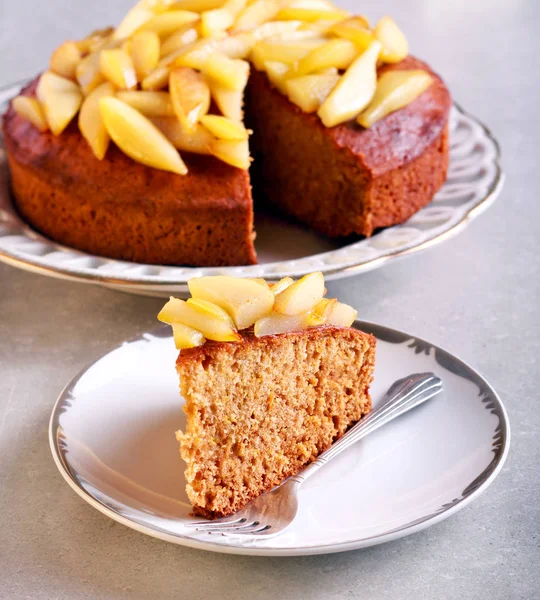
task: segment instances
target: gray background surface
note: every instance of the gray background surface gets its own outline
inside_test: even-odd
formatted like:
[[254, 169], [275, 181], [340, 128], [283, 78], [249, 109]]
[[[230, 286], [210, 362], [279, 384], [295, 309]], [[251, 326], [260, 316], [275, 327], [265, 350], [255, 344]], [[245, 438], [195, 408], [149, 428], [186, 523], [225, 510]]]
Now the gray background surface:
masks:
[[[84, 366], [128, 337], [153, 327], [160, 301], [25, 273], [0, 265], [0, 598], [188, 598], [192, 600], [219, 598], [241, 600], [250, 598], [391, 599], [532, 599], [540, 597], [540, 461], [538, 391], [539, 322], [540, 176], [536, 146], [540, 133], [537, 74], [531, 69], [540, 52], [540, 3], [533, 0], [425, 0], [362, 2], [361, 9], [374, 20], [386, 13], [392, 14], [408, 34], [412, 52], [428, 60], [446, 79], [457, 101], [490, 126], [501, 142], [507, 181], [499, 201], [460, 235], [436, 247], [361, 276], [327, 285], [331, 294], [358, 307], [360, 317], [403, 329], [446, 347], [480, 370], [500, 393], [510, 413], [513, 441], [507, 464], [491, 488], [474, 503], [450, 519], [414, 536], [369, 549], [334, 555], [300, 558], [250, 558], [213, 554], [170, 545], [135, 532], [113, 522], [87, 505], [67, 486], [55, 468], [48, 446], [47, 429], [51, 408], [63, 385]], [[52, 49], [65, 38], [81, 36], [93, 28], [117, 22], [130, 1], [2, 0], [0, 7], [0, 85], [29, 76], [43, 68]], [[360, 3], [341, 1], [349, 9]]]

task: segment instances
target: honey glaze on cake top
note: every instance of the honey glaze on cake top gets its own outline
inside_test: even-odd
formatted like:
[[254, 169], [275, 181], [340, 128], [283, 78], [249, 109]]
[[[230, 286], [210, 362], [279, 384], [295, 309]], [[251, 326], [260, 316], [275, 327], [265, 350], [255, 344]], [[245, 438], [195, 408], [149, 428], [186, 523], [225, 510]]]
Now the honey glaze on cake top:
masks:
[[209, 276], [188, 280], [191, 297], [186, 301], [173, 297], [167, 302], [158, 315], [159, 320], [172, 326], [176, 347], [180, 350], [201, 346], [208, 340], [215, 342], [237, 342], [247, 339], [303, 331], [320, 326], [350, 327], [357, 315], [357, 310], [332, 298], [325, 298], [326, 291], [322, 272], [313, 272], [296, 281], [289, 277], [270, 284], [263, 279], [246, 279], [227, 276]]
[[123, 154], [144, 165], [181, 175], [190, 172], [189, 160], [182, 159], [182, 152], [212, 156], [225, 163], [244, 170], [250, 165], [248, 138], [251, 132], [243, 125], [243, 100], [251, 66], [266, 73], [274, 86], [305, 113], [314, 113], [327, 129], [350, 122], [365, 130], [394, 112], [410, 104], [433, 84], [433, 75], [417, 63], [394, 70], [379, 67], [401, 63], [408, 55], [408, 42], [391, 17], [384, 17], [372, 28], [365, 17], [352, 16], [326, 0], [143, 0], [132, 8], [118, 27], [94, 32], [82, 40], [65, 42], [52, 54], [48, 70], [40, 76], [34, 94], [23, 94], [14, 99], [12, 109], [40, 132], [50, 131], [60, 137], [77, 115], [77, 127], [96, 158], [102, 161], [109, 151], [111, 139]]

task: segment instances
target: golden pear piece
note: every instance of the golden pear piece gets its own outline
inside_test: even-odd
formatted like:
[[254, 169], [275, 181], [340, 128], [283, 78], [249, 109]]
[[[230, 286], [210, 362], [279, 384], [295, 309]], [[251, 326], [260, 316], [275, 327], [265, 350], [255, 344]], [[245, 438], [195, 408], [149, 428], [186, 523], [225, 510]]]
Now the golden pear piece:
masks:
[[161, 45], [161, 56], [166, 57], [171, 54], [184, 48], [185, 46], [194, 42], [198, 39], [198, 33], [196, 27], [186, 26], [165, 39]]
[[365, 111], [361, 113], [357, 119], [358, 123], [364, 127], [368, 128], [376, 122], [393, 112], [409, 104], [427, 89], [431, 84], [433, 80], [429, 74], [422, 70], [396, 70], [386, 72], [379, 78], [373, 99]]
[[180, 174], [187, 174], [187, 169], [176, 149], [158, 129], [144, 116], [127, 104], [116, 98], [105, 97], [99, 100], [100, 113], [108, 133], [119, 148], [126, 154], [138, 162], [155, 168]]
[[247, 0], [229, 0], [220, 8], [203, 12], [201, 16], [201, 35], [204, 37], [213, 37], [218, 34], [227, 30], [233, 25], [237, 17], [247, 4]]
[[215, 139], [209, 131], [205, 127], [198, 123], [193, 131], [188, 131], [182, 127], [179, 121], [176, 117], [157, 117], [150, 120], [178, 150], [198, 154], [211, 155], [211, 147]]
[[287, 86], [286, 88], [287, 75], [290, 69], [290, 65], [279, 61], [265, 61], [264, 65], [264, 69], [271, 83], [280, 91], [285, 95], [287, 95]]
[[182, 126], [188, 131], [194, 130], [200, 117], [206, 114], [210, 106], [210, 89], [203, 75], [192, 69], [185, 67], [180, 67], [171, 72], [169, 79], [169, 90], [174, 110]]
[[137, 83], [137, 78], [132, 59], [126, 51], [120, 48], [115, 49], [106, 49], [101, 51], [100, 56], [100, 67], [102, 75], [120, 89], [132, 89], [136, 87]]
[[188, 286], [193, 298], [203, 299], [213, 303], [225, 310], [233, 319], [238, 329], [244, 329], [254, 324], [256, 320], [266, 315], [271, 311], [274, 301], [274, 295], [267, 284], [263, 281], [225, 276], [208, 276], [188, 280]]
[[178, 0], [169, 7], [172, 10], [183, 10], [192, 11], [200, 13], [206, 11], [211, 10], [222, 7], [225, 4], [226, 0]]
[[209, 83], [212, 97], [217, 106], [222, 114], [226, 117], [236, 121], [243, 121], [243, 90], [232, 90], [225, 87], [214, 81], [210, 80]]
[[76, 76], [76, 69], [82, 58], [82, 55], [76, 43], [72, 41], [67, 41], [62, 44], [55, 50], [51, 56], [49, 66], [50, 70], [58, 75], [59, 75], [68, 79], [74, 80]]
[[311, 22], [323, 20], [329, 21], [338, 20], [342, 20], [348, 16], [347, 12], [342, 10], [334, 9], [298, 8], [291, 7], [282, 9], [276, 16], [276, 20], [298, 20], [306, 22]]
[[21, 95], [13, 98], [12, 103], [13, 108], [18, 115], [29, 122], [41, 132], [46, 132], [49, 128], [44, 113], [38, 100], [30, 97]]
[[113, 33], [113, 39], [121, 40], [128, 38], [136, 31], [147, 21], [154, 17], [154, 12], [152, 9], [152, 3], [147, 0], [141, 0], [128, 12], [120, 24]]
[[232, 328], [229, 322], [211, 314], [208, 310], [194, 303], [189, 303], [177, 298], [171, 298], [162, 309], [158, 315], [158, 319], [163, 322], [171, 324], [175, 323], [179, 323], [201, 332], [204, 337], [211, 340], [220, 341], [237, 341], [241, 340], [240, 334]]
[[359, 50], [365, 49], [369, 46], [373, 39], [373, 33], [370, 29], [368, 21], [364, 17], [356, 16], [333, 24], [327, 33], [332, 34], [351, 41], [355, 43]]
[[99, 106], [99, 100], [104, 97], [114, 97], [115, 91], [113, 84], [109, 82], [105, 82], [97, 87], [87, 96], [83, 102], [79, 113], [78, 120], [79, 130], [90, 146], [94, 155], [99, 160], [103, 160], [109, 145], [110, 137], [101, 117]]
[[215, 140], [211, 146], [211, 153], [224, 162], [240, 169], [248, 170], [250, 163], [250, 158], [248, 141]]
[[350, 327], [353, 323], [357, 316], [357, 311], [352, 307], [346, 304], [337, 301], [330, 304], [327, 311], [326, 318], [326, 324], [332, 325], [340, 327]]
[[36, 94], [44, 113], [49, 127], [54, 135], [60, 135], [77, 113], [83, 100], [83, 96], [78, 86], [72, 81], [50, 72], [46, 72], [41, 76], [37, 87]]
[[210, 318], [216, 318], [228, 324], [231, 328], [235, 328], [234, 322], [230, 315], [222, 308], [210, 301], [197, 298], [189, 298], [186, 303], [191, 307], [198, 309], [201, 313]]
[[117, 94], [118, 99], [128, 104], [143, 114], [148, 117], [170, 117], [175, 116], [175, 112], [173, 106], [169, 93], [162, 91], [119, 91]]
[[81, 89], [86, 96], [99, 85], [105, 81], [100, 69], [100, 52], [98, 51], [84, 57], [76, 67], [76, 79]]
[[199, 346], [205, 343], [205, 339], [201, 332], [180, 323], [172, 323], [173, 336], [176, 348], [180, 350]]
[[300, 77], [288, 79], [285, 84], [286, 89], [286, 93], [290, 100], [305, 112], [309, 113], [316, 112], [339, 82], [340, 77], [337, 73], [307, 75]]
[[286, 315], [275, 312], [271, 312], [270, 314], [261, 318], [254, 323], [254, 332], [255, 336], [260, 337], [271, 335], [275, 335], [304, 330], [310, 326], [309, 320], [306, 314], [292, 315]]
[[243, 90], [246, 86], [249, 74], [249, 62], [239, 59], [232, 59], [218, 52], [214, 52], [209, 55], [204, 66], [204, 71], [206, 75], [225, 87], [232, 90], [239, 91]]
[[252, 30], [251, 32], [256, 40], [259, 41], [282, 33], [295, 31], [302, 25], [302, 21], [276, 21], [272, 20], [262, 24]]
[[326, 69], [330, 67], [334, 67], [338, 69], [347, 69], [353, 61], [359, 55], [359, 50], [354, 43], [348, 40], [340, 39], [333, 39], [315, 49], [299, 61], [291, 71], [290, 76], [296, 76], [305, 75]]
[[300, 315], [311, 311], [320, 301], [323, 297], [325, 292], [323, 273], [319, 272], [314, 272], [303, 277], [291, 285], [281, 292], [275, 297], [274, 310], [279, 313], [287, 315]]
[[234, 32], [251, 30], [261, 25], [266, 22], [273, 20], [281, 8], [283, 4], [282, 0], [255, 0], [241, 11], [234, 24]]
[[317, 113], [326, 127], [332, 127], [348, 120], [358, 115], [370, 102], [375, 92], [377, 80], [377, 74], [376, 70], [378, 56], [381, 49], [381, 43], [375, 39], [370, 45], [351, 65], [343, 75], [338, 83], [320, 107]]
[[168, 85], [170, 73], [170, 69], [166, 66], [158, 66], [146, 77], [142, 80], [141, 85], [141, 89], [148, 91], [157, 91], [162, 90]]
[[151, 73], [157, 66], [159, 61], [161, 48], [160, 47], [160, 40], [157, 34], [151, 31], [143, 31], [135, 34], [131, 39], [131, 56], [138, 80], [141, 81]]
[[295, 282], [291, 277], [286, 277], [273, 284], [269, 286], [273, 294], [276, 295], [287, 288]]
[[381, 42], [382, 46], [380, 54], [380, 59], [385, 62], [390, 63], [397, 63], [404, 59], [408, 54], [408, 43], [405, 36], [391, 17], [387, 16], [380, 19], [373, 31], [374, 37]]
[[242, 122], [233, 120], [223, 116], [213, 115], [206, 115], [201, 117], [200, 121], [202, 125], [208, 129], [216, 138], [226, 140], [247, 140], [249, 136], [249, 131], [244, 126]]
[[258, 70], [264, 70], [264, 63], [267, 61], [276, 61], [286, 63], [290, 65], [303, 58], [318, 47], [326, 43], [326, 39], [322, 37], [310, 38], [290, 41], [282, 41], [265, 39], [257, 43], [253, 48], [250, 59]]
[[138, 30], [138, 32], [149, 31], [156, 33], [162, 40], [176, 32], [180, 28], [188, 24], [192, 24], [199, 20], [200, 16], [198, 13], [189, 11], [179, 10], [172, 10], [154, 16], [143, 24]]

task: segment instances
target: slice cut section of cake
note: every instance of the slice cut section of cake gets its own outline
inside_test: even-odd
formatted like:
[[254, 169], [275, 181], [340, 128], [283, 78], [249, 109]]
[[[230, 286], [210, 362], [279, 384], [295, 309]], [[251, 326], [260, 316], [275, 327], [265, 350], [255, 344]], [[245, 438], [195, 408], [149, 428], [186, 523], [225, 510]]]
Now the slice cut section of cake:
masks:
[[[280, 484], [311, 462], [371, 409], [369, 388], [373, 375], [375, 355], [375, 337], [343, 324], [343, 315], [348, 314], [348, 326], [353, 321], [357, 311], [334, 300], [325, 303], [343, 309], [322, 311], [320, 298], [302, 317], [302, 321], [291, 320], [291, 330], [269, 335], [256, 335], [257, 323], [239, 332], [238, 341], [212, 341], [213, 331], [209, 328], [194, 342], [194, 336], [175, 336], [176, 343], [182, 348], [176, 363], [187, 421], [185, 432], [177, 432], [181, 455], [186, 463], [186, 489], [195, 514], [209, 518], [225, 516], [243, 508], [249, 501]], [[175, 308], [180, 300], [172, 299], [160, 313], [160, 319], [169, 321], [173, 326], [196, 329], [183, 310], [177, 318]], [[230, 295], [237, 279], [221, 277], [230, 280], [224, 290]], [[206, 277], [190, 289], [200, 289]], [[338, 314], [340, 325], [329, 323]], [[208, 282], [216, 290], [215, 282]]]

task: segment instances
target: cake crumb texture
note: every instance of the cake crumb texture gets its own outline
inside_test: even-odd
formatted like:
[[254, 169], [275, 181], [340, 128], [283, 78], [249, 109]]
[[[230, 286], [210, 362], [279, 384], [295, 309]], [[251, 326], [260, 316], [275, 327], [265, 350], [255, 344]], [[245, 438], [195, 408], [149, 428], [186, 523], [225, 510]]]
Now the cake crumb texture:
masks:
[[194, 507], [194, 514], [210, 518], [220, 517], [236, 512], [252, 499], [280, 484], [312, 461], [372, 408], [368, 389], [373, 375], [375, 352], [375, 338], [355, 329], [324, 326], [309, 330], [260, 338], [248, 336], [240, 343], [223, 343], [209, 342], [202, 346], [182, 351], [177, 362], [181, 392], [186, 400], [187, 427], [185, 433], [177, 432], [182, 457], [186, 462], [187, 494]]

